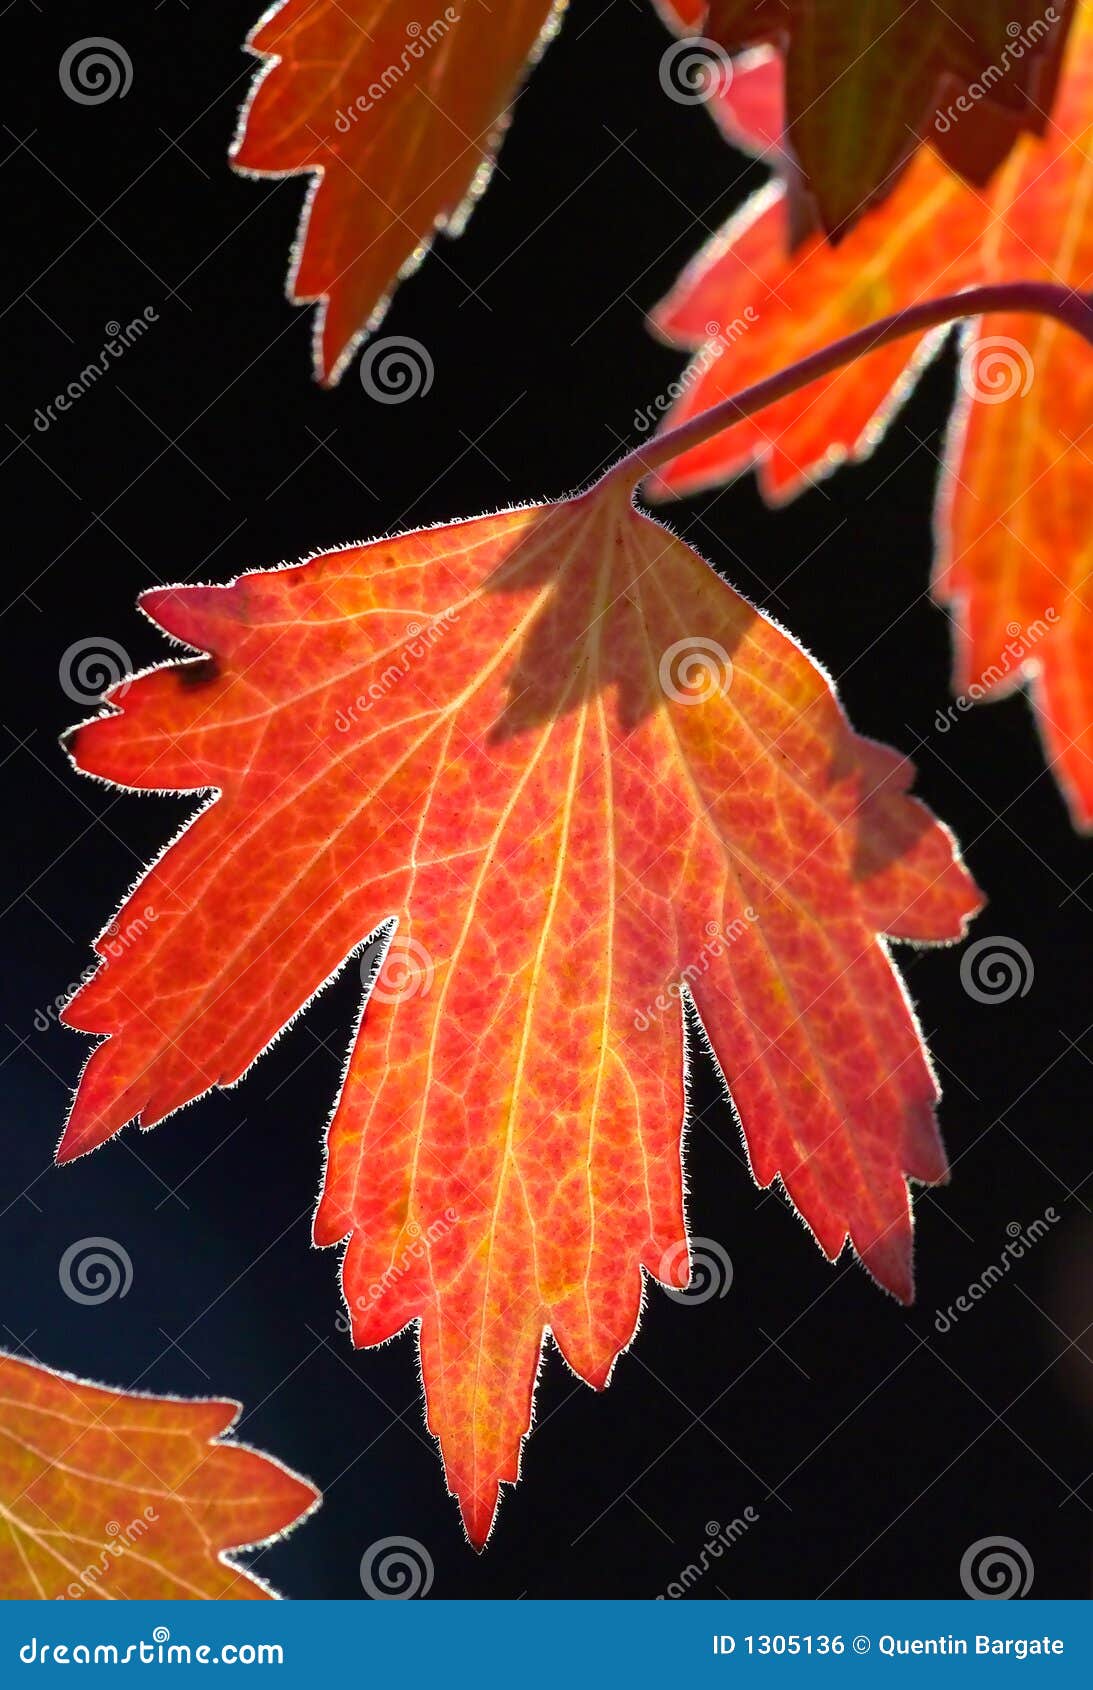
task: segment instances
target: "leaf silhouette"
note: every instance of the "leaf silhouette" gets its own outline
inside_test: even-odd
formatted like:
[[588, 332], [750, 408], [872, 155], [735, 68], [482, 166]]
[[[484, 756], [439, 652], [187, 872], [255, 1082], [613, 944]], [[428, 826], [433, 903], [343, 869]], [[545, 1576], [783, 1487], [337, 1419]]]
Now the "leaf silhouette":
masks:
[[[472, 1542], [486, 1541], [503, 1481], [516, 1479], [545, 1328], [580, 1377], [600, 1388], [637, 1327], [645, 1272], [671, 1286], [688, 1282], [680, 1147], [685, 1104], [681, 1001], [693, 1001], [730, 1088], [757, 1181], [780, 1180], [831, 1259], [850, 1241], [874, 1276], [902, 1299], [912, 1295], [909, 1178], [941, 1181], [946, 1165], [933, 1114], [937, 1090], [910, 1006], [880, 936], [954, 941], [979, 900], [946, 832], [908, 792], [909, 764], [850, 731], [826, 676], [789, 637], [730, 589], [690, 548], [632, 506], [632, 478], [615, 471], [584, 495], [337, 551], [223, 586], [156, 589], [140, 601], [160, 628], [208, 657], [170, 664], [127, 683], [117, 711], [73, 731], [75, 765], [124, 787], [217, 792], [145, 876], [125, 908], [156, 913], [71, 1001], [64, 1019], [104, 1038], [89, 1059], [58, 1155], [65, 1161], [97, 1146], [135, 1116], [147, 1127], [215, 1085], [233, 1084], [352, 951], [373, 940], [363, 965], [371, 987], [331, 1124], [315, 1242], [346, 1245], [342, 1282], [357, 1344], [378, 1344], [417, 1320], [429, 1419]], [[377, 975], [366, 958], [388, 947]]]
[[0, 1593], [4, 1598], [139, 1599], [262, 1599], [277, 1595], [261, 1579], [228, 1561], [225, 1552], [260, 1543], [285, 1532], [316, 1508], [320, 1496], [310, 1484], [271, 1458], [233, 1441], [221, 1441], [240, 1414], [239, 1403], [155, 1397], [109, 1390], [0, 1352]]

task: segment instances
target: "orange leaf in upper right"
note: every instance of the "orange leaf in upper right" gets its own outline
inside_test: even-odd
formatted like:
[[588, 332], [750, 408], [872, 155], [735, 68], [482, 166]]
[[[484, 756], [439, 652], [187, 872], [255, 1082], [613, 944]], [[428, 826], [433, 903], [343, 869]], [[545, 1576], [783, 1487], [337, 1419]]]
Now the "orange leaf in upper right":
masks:
[[[922, 300], [983, 283], [1047, 280], [1090, 291], [1093, 272], [1093, 4], [1080, 6], [1050, 135], [1044, 142], [1023, 138], [986, 195], [964, 184], [926, 147], [918, 153], [892, 197], [868, 214], [836, 248], [816, 235], [789, 256], [790, 193], [780, 181], [760, 190], [694, 260], [652, 316], [656, 328], [674, 344], [697, 350], [664, 426], [671, 427], [842, 336]], [[1088, 516], [1093, 504], [1093, 349], [1056, 321], [1015, 315], [984, 318], [970, 333], [961, 367], [962, 393], [948, 436], [938, 508], [935, 595], [951, 608], [957, 630], [953, 691], [978, 699], [1030, 681], [1048, 756], [1078, 827], [1093, 826], [1093, 547]], [[655, 496], [679, 495], [725, 481], [754, 464], [767, 502], [781, 503], [848, 458], [867, 457], [923, 364], [945, 337], [942, 332], [889, 345], [674, 459], [651, 485]], [[752, 112], [752, 77], [764, 77], [764, 110], [770, 107], [770, 61], [738, 76], [728, 95], [731, 132], [753, 126], [757, 145], [766, 135]]]

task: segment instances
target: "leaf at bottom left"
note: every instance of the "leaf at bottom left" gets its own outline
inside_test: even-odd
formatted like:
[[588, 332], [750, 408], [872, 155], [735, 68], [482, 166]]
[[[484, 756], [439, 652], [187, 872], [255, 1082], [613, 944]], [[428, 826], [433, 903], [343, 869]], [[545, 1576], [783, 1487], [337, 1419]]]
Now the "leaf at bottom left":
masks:
[[279, 1594], [253, 1573], [230, 1562], [227, 1554], [280, 1537], [319, 1506], [320, 1493], [306, 1480], [269, 1456], [225, 1438], [242, 1410], [236, 1401], [146, 1396], [107, 1389], [0, 1352], [0, 1594], [1, 1598], [198, 1599], [266, 1599]]

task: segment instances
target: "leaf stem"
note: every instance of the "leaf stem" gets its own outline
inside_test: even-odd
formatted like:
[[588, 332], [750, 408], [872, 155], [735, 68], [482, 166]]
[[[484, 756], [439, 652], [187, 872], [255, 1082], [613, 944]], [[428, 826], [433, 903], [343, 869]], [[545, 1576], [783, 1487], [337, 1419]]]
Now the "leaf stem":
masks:
[[1029, 281], [981, 286], [920, 303], [866, 326], [730, 397], [625, 455], [608, 473], [611, 478], [630, 479], [634, 485], [687, 450], [843, 366], [895, 340], [962, 319], [993, 313], [1029, 313], [1053, 317], [1093, 344], [1093, 297], [1057, 284]]

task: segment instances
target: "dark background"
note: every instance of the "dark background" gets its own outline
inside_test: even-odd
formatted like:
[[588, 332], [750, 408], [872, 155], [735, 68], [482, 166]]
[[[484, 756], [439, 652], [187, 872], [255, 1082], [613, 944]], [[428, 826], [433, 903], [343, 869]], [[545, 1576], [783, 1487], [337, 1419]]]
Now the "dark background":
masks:
[[[398, 295], [382, 331], [420, 338], [436, 367], [429, 396], [398, 407], [369, 402], [353, 365], [332, 395], [309, 381], [310, 313], [289, 308], [281, 288], [304, 185], [236, 179], [224, 159], [251, 67], [240, 49], [256, 0], [197, 6], [164, 0], [156, 7], [70, 4], [51, 18], [24, 4], [4, 17], [11, 80], [2, 178], [7, 239], [5, 658], [4, 1139], [0, 1274], [4, 1346], [114, 1385], [243, 1399], [242, 1435], [311, 1475], [327, 1493], [319, 1515], [256, 1563], [287, 1595], [360, 1597], [359, 1558], [377, 1538], [417, 1538], [435, 1562], [434, 1596], [656, 1596], [700, 1553], [709, 1528], [753, 1507], [759, 1520], [693, 1591], [698, 1596], [960, 1596], [960, 1557], [973, 1540], [1002, 1533], [1028, 1548], [1040, 1597], [1088, 1594], [1090, 1525], [1090, 1230], [1089, 848], [1072, 834], [1021, 697], [974, 712], [942, 737], [933, 720], [947, 696], [949, 625], [927, 596], [931, 501], [952, 365], [941, 360], [875, 455], [777, 516], [763, 513], [750, 481], [675, 508], [671, 518], [735, 584], [790, 627], [833, 673], [857, 728], [916, 756], [921, 794], [955, 830], [991, 903], [976, 929], [1025, 944], [1036, 968], [1028, 996], [992, 1006], [964, 994], [956, 951], [898, 953], [944, 1081], [943, 1130], [956, 1168], [951, 1188], [918, 1198], [918, 1306], [902, 1311], [851, 1261], [830, 1269], [781, 1198], [751, 1185], [730, 1114], [702, 1068], [689, 1152], [692, 1227], [730, 1250], [736, 1277], [726, 1298], [687, 1308], [653, 1290], [638, 1343], [598, 1398], [547, 1354], [521, 1486], [506, 1497], [488, 1554], [467, 1548], [423, 1422], [412, 1336], [360, 1354], [337, 1329], [336, 1255], [308, 1245], [321, 1139], [361, 988], [350, 968], [234, 1092], [212, 1096], [144, 1138], [131, 1129], [95, 1156], [55, 1172], [50, 1159], [86, 1043], [45, 1013], [88, 963], [90, 941], [146, 861], [181, 823], [185, 803], [118, 795], [71, 772], [56, 736], [79, 712], [57, 683], [62, 653], [92, 635], [117, 641], [138, 665], [163, 656], [163, 644], [133, 608], [138, 591], [161, 580], [214, 579], [376, 533], [559, 493], [589, 478], [681, 365], [644, 332], [642, 314], [764, 172], [723, 146], [705, 112], [667, 102], [657, 80], [664, 35], [647, 4], [578, 0], [523, 96], [493, 184], [458, 243], [444, 240]], [[61, 92], [56, 67], [67, 44], [89, 34], [122, 42], [135, 67], [128, 97], [82, 108]], [[127, 1297], [82, 1307], [62, 1294], [57, 1261], [73, 1240], [101, 1234], [126, 1249], [135, 1274]], [[33, 417], [105, 344], [108, 321], [129, 322], [151, 306], [159, 321], [45, 434]], [[1059, 1219], [1048, 1237], [945, 1335], [934, 1318], [1002, 1254], [1011, 1222], [1025, 1227], [1052, 1205]]]

